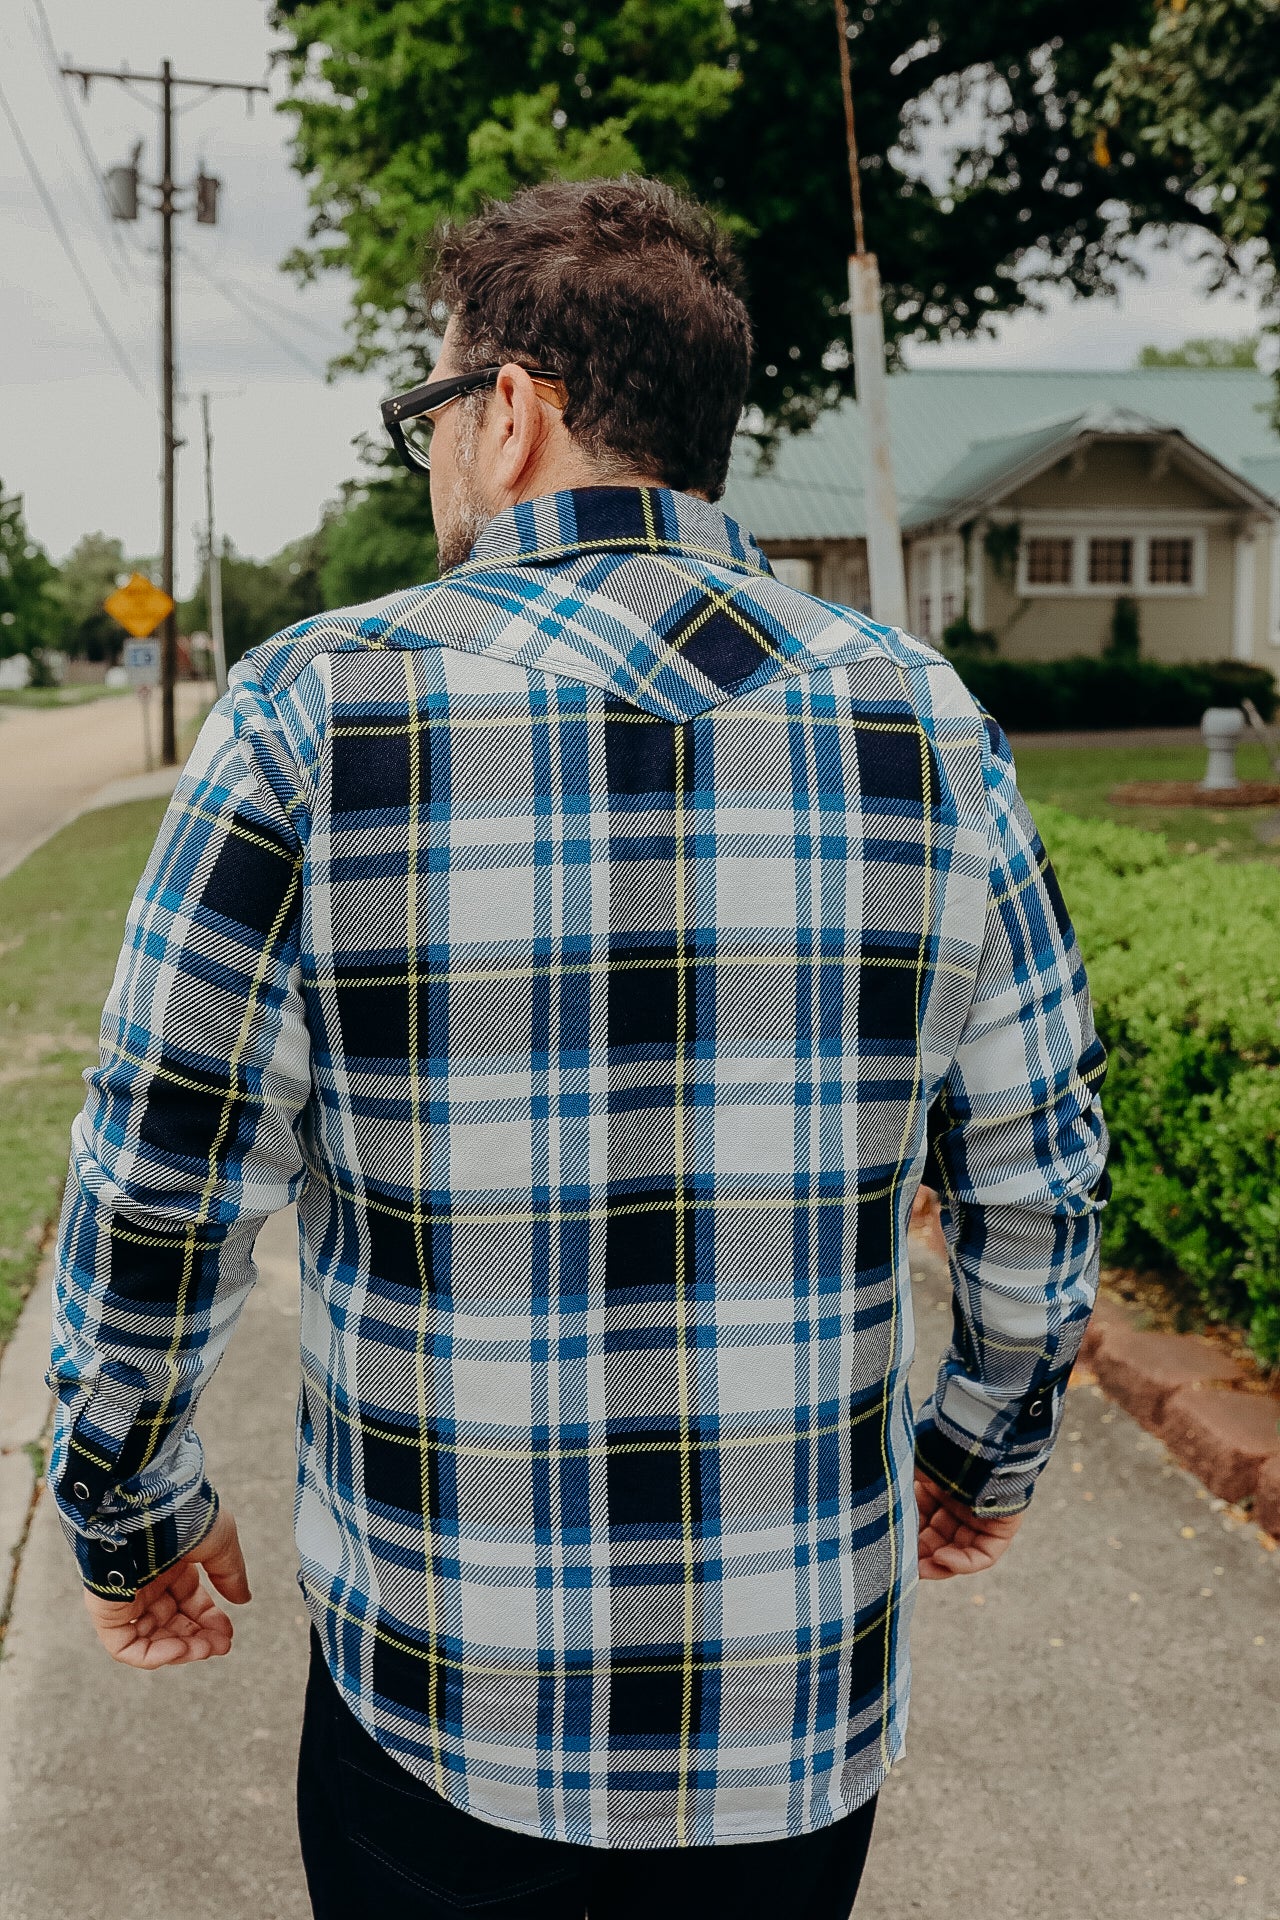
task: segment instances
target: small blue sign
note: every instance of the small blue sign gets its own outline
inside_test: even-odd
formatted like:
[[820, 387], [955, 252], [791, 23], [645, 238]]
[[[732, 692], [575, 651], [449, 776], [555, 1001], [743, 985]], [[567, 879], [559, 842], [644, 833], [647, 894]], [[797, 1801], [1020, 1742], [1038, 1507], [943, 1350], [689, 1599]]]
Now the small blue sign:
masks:
[[161, 647], [159, 642], [152, 640], [127, 640], [123, 646], [122, 661], [131, 686], [148, 687], [157, 685], [160, 679]]

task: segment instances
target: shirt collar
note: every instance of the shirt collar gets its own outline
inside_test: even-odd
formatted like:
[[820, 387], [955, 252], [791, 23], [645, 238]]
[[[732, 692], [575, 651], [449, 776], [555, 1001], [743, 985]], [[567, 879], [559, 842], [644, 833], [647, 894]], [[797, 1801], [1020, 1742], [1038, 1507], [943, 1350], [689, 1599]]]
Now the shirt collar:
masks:
[[750, 574], [769, 575], [769, 565], [752, 536], [712, 503], [672, 489], [633, 487], [596, 487], [561, 491], [505, 509], [484, 527], [459, 575], [471, 569], [518, 565], [551, 565], [591, 551], [681, 553], [711, 565]]

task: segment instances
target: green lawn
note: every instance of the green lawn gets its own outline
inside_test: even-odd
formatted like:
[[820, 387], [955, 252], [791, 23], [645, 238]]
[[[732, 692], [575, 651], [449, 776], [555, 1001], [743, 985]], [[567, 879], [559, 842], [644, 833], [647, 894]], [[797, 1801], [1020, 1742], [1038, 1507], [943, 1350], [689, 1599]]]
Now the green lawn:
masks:
[[[1255, 824], [1276, 809], [1162, 808], [1112, 805], [1107, 796], [1113, 788], [1130, 781], [1201, 779], [1206, 757], [1201, 746], [1066, 749], [1045, 744], [1016, 751], [1019, 786], [1031, 807], [1044, 800], [1084, 817], [1105, 817], [1127, 825], [1166, 833], [1172, 846], [1188, 851], [1213, 851], [1226, 860], [1264, 860], [1280, 864], [1280, 844], [1264, 845], [1255, 837]], [[1240, 749], [1236, 764], [1241, 779], [1262, 780], [1274, 777], [1262, 745], [1250, 743]]]
[[0, 881], [0, 1207], [0, 1345], [7, 1338], [33, 1277], [65, 1175], [70, 1125], [84, 1098], [81, 1071], [95, 1060], [99, 1015], [112, 978], [129, 900], [150, 851], [166, 803], [148, 800], [81, 816]]
[[100, 700], [127, 697], [133, 689], [127, 688], [107, 687], [98, 683], [63, 687], [0, 690], [0, 705], [23, 708], [46, 709], [80, 705]]

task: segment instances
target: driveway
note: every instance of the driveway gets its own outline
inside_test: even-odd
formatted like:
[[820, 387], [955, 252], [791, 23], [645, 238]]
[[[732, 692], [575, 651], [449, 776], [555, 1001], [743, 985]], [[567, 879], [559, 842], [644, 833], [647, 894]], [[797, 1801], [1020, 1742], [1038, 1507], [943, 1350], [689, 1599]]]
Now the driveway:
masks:
[[[139, 703], [134, 695], [119, 695], [61, 708], [31, 709], [0, 705], [0, 878], [77, 813], [105, 784], [144, 772], [145, 764]], [[177, 687], [177, 715], [179, 730], [209, 704], [213, 690], [204, 684], [183, 682]], [[159, 754], [159, 694], [152, 698], [151, 726], [153, 753]]]

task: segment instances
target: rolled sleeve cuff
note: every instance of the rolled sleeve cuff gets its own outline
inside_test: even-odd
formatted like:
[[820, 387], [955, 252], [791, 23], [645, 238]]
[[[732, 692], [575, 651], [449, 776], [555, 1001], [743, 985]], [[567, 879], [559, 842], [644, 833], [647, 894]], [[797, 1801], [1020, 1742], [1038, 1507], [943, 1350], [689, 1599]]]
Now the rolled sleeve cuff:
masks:
[[992, 1517], [1022, 1513], [1029, 1505], [1037, 1482], [1049, 1458], [1048, 1452], [1031, 1459], [999, 1462], [972, 1444], [964, 1445], [940, 1429], [928, 1413], [916, 1425], [915, 1458], [917, 1470], [979, 1514]]
[[129, 1522], [112, 1532], [83, 1533], [61, 1514], [64, 1531], [76, 1555], [84, 1588], [107, 1600], [131, 1601], [140, 1589], [172, 1567], [204, 1539], [216, 1520], [220, 1502], [207, 1480], [175, 1511], [140, 1519], [130, 1513]]

